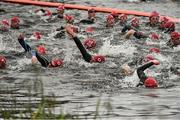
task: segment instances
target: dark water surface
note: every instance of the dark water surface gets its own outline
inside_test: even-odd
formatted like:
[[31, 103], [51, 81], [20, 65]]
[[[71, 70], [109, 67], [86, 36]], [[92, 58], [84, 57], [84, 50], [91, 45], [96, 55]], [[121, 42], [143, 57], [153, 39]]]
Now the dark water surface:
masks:
[[[176, 120], [180, 118], [180, 77], [170, 71], [170, 67], [179, 66], [180, 64], [180, 47], [173, 49], [168, 48], [165, 44], [168, 40], [169, 36], [155, 28], [145, 27], [143, 23], [149, 19], [147, 18], [141, 18], [142, 22], [141, 30], [148, 33], [152, 32], [157, 32], [162, 38], [158, 41], [153, 43], [150, 39], [140, 40], [136, 40], [133, 38], [125, 41], [120, 32], [122, 28], [119, 24], [112, 29], [105, 28], [105, 16], [108, 14], [97, 13], [97, 23], [91, 26], [95, 29], [95, 33], [91, 36], [97, 41], [97, 46], [94, 50], [90, 51], [93, 54], [101, 54], [107, 56], [107, 62], [100, 64], [91, 64], [84, 62], [75, 44], [68, 37], [56, 38], [53, 37], [55, 29], [65, 24], [65, 21], [55, 20], [47, 23], [31, 12], [41, 7], [31, 6], [25, 6], [16, 4], [4, 3], [0, 2], [0, 8], [5, 10], [7, 12], [0, 12], [0, 21], [4, 18], [10, 19], [14, 15], [21, 17], [21, 29], [17, 30], [11, 30], [8, 32], [0, 32], [0, 54], [7, 57], [8, 68], [4, 70], [0, 70], [0, 106], [3, 108], [12, 110], [16, 107], [15, 113], [19, 113], [29, 106], [33, 108], [37, 108], [42, 94], [46, 97], [55, 96], [56, 103], [54, 113], [60, 113], [60, 111], [72, 114], [79, 114], [80, 118], [85, 119], [85, 115], [91, 120], [95, 114], [98, 101], [100, 98], [100, 104], [99, 109], [100, 119], [121, 120], [119, 119], [136, 120], [148, 119], [157, 120], [163, 119]], [[157, 59], [161, 62], [160, 66], [153, 67], [146, 73], [156, 77], [160, 85], [160, 89], [154, 89], [136, 88], [135, 86], [138, 81], [136, 74], [130, 77], [122, 77], [120, 74], [121, 65], [132, 62], [141, 56], [147, 55], [150, 47], [158, 47], [162, 50], [161, 55], [155, 55]], [[179, 2], [171, 2], [167, 0], [147, 3], [132, 3], [122, 2], [122, 0], [87, 0], [85, 1], [79, 0], [64, 1], [66, 3], [108, 7], [123, 9], [136, 10], [150, 12], [155, 10], [164, 15], [180, 18]], [[51, 68], [45, 69], [38, 65], [32, 66], [29, 55], [24, 53], [17, 40], [17, 36], [20, 32], [24, 32], [27, 38], [27, 41], [34, 49], [36, 45], [44, 44], [47, 49], [47, 57], [59, 57], [63, 59], [65, 64], [62, 68]], [[82, 40], [88, 36], [83, 32], [88, 25], [78, 24], [79, 19], [86, 18], [87, 14], [85, 11], [73, 10], [67, 10], [66, 13], [75, 16], [75, 24], [81, 28], [81, 32], [79, 36]], [[40, 41], [29, 39], [34, 31], [40, 31], [44, 37]], [[179, 24], [177, 24], [177, 31], [180, 30]], [[135, 69], [139, 65], [131, 65]], [[55, 13], [55, 8], [49, 8]], [[132, 18], [133, 16], [128, 17]]]

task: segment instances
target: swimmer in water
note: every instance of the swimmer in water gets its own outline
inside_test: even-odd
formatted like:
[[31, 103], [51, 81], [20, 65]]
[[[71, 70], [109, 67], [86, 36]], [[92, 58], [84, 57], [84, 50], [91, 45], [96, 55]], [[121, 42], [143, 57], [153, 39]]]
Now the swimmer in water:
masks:
[[95, 23], [96, 17], [96, 13], [94, 9], [92, 8], [93, 9], [89, 9], [88, 12], [88, 18], [86, 19], [81, 20], [80, 23], [88, 24], [92, 24]]
[[170, 40], [165, 44], [168, 46], [172, 48], [177, 47], [179, 44], [180, 46], [180, 33], [176, 32], [171, 32], [170, 37], [171, 37]]
[[44, 67], [58, 67], [63, 65], [63, 61], [62, 60], [58, 58], [54, 58], [50, 61], [46, 58], [40, 54], [40, 53], [44, 53], [44, 51], [42, 52], [38, 53], [40, 52], [38, 52], [33, 50], [32, 49], [24, 40], [24, 35], [22, 34], [20, 34], [18, 38], [18, 40], [21, 46], [24, 48], [25, 52], [30, 52], [32, 56], [31, 60], [33, 64], [38, 63], [36, 62], [40, 62], [41, 66]]
[[5, 57], [0, 55], [0, 69], [5, 69], [6, 67], [6, 58]]
[[64, 5], [60, 5], [59, 7], [58, 5], [57, 12], [57, 17], [61, 19], [65, 18], [64, 17], [65, 8]]
[[87, 52], [85, 48], [77, 36], [77, 34], [73, 31], [72, 26], [73, 25], [66, 25], [65, 29], [68, 34], [74, 41], [81, 53], [83, 57], [83, 58], [85, 61], [90, 63], [95, 62], [101, 63], [105, 61], [105, 57], [101, 55], [91, 55]]
[[10, 27], [11, 25], [11, 28], [15, 29], [19, 29], [20, 27], [20, 21], [19, 17], [15, 16], [11, 19]]
[[[137, 83], [137, 87], [144, 85], [146, 88], [156, 88], [158, 87], [158, 83], [157, 83], [156, 79], [155, 79], [152, 77], [146, 75], [144, 71], [148, 68], [154, 65], [158, 65], [160, 64], [158, 60], [153, 60], [149, 61], [148, 63], [146, 63], [143, 65], [137, 68], [137, 74], [140, 80], [138, 84]], [[132, 75], [134, 71], [131, 69], [130, 68], [128, 65], [124, 65], [126, 66], [123, 66], [123, 70], [122, 70], [125, 75]]]

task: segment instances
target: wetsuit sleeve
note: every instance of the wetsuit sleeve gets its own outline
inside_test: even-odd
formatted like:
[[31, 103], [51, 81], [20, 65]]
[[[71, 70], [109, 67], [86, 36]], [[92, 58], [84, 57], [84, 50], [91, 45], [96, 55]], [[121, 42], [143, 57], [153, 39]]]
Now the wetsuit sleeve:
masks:
[[144, 69], [145, 70], [153, 65], [153, 62], [148, 62], [150, 63], [147, 63], [137, 68], [137, 73], [140, 80], [140, 82], [138, 86], [142, 84], [144, 84], [144, 82], [147, 78], [146, 74], [144, 73]]
[[27, 52], [31, 51], [31, 47], [23, 40], [25, 39], [18, 39], [19, 42], [22, 47], [24, 48], [25, 52]]
[[82, 44], [80, 40], [76, 37], [73, 38], [73, 39], [75, 42], [81, 53], [83, 57], [86, 62], [91, 62], [91, 60], [92, 56], [88, 53]]
[[134, 37], [138, 38], [136, 39], [147, 38], [147, 36], [140, 32], [135, 31], [137, 32], [134, 33]]
[[48, 67], [50, 63], [46, 58], [42, 56], [38, 53], [36, 51], [36, 57], [39, 62], [40, 62], [43, 67]]
[[125, 25], [121, 31], [122, 33], [126, 32], [126, 31], [131, 29], [132, 28], [131, 25]]
[[84, 19], [80, 21], [80, 23], [91, 24], [95, 23], [94, 22], [94, 19]]

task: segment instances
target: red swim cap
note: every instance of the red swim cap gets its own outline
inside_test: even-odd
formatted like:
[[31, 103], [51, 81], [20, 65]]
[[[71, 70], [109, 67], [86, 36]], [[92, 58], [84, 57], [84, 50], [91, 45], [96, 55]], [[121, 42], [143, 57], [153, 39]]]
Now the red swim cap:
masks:
[[139, 27], [140, 22], [139, 18], [136, 18], [136, 17], [131, 20], [131, 25], [134, 27]]
[[119, 14], [115, 12], [111, 12], [111, 15], [115, 18], [116, 18], [120, 15]]
[[0, 56], [0, 68], [5, 68], [6, 66], [6, 58], [4, 56]]
[[74, 17], [70, 15], [65, 15], [65, 20], [69, 23], [70, 22], [71, 24], [74, 20]]
[[90, 49], [95, 47], [96, 45], [96, 41], [90, 38], [87, 38], [86, 40], [85, 38], [84, 45], [86, 48], [86, 49]]
[[9, 26], [10, 25], [8, 20], [7, 19], [3, 19], [5, 20], [2, 20], [2, 24], [6, 26]]
[[15, 16], [11, 19], [11, 22], [15, 22], [19, 23], [20, 21], [19, 17]]
[[53, 59], [50, 64], [50, 67], [55, 67], [62, 66], [63, 65], [63, 61], [60, 59]]
[[50, 10], [46, 10], [44, 15], [47, 16], [52, 16], [52, 12]]
[[153, 32], [150, 36], [151, 39], [154, 40], [158, 40], [159, 38], [158, 34], [154, 33]]
[[127, 19], [127, 15], [125, 14], [121, 14], [119, 17], [120, 23], [126, 23], [128, 18]]
[[57, 10], [60, 11], [65, 9], [64, 5], [59, 5], [61, 6], [58, 6]]
[[153, 17], [159, 17], [159, 13], [158, 13], [155, 11], [153, 11], [150, 16], [150, 18]]
[[175, 23], [171, 21], [167, 21], [164, 25], [165, 28], [168, 28], [175, 29]]
[[92, 56], [91, 62], [96, 62], [100, 63], [105, 62], [105, 57], [101, 55], [96, 55]]
[[170, 36], [172, 40], [175, 40], [180, 39], [180, 33], [173, 31], [175, 32], [171, 32]]
[[41, 38], [42, 37], [40, 32], [34, 32], [33, 35], [37, 40], [40, 40]]
[[42, 55], [46, 54], [46, 49], [43, 45], [39, 45], [36, 49], [38, 53]]
[[160, 52], [159, 48], [152, 48], [151, 47], [150, 52], [159, 53], [160, 53]]
[[92, 27], [87, 27], [86, 30], [87, 33], [92, 33], [94, 31]]
[[144, 83], [145, 87], [150, 88], [154, 88], [158, 87], [158, 84], [156, 80], [152, 77], [148, 77], [145, 81]]
[[154, 57], [150, 54], [148, 54], [144, 59], [143, 61], [146, 62], [150, 62], [148, 61], [154, 60]]

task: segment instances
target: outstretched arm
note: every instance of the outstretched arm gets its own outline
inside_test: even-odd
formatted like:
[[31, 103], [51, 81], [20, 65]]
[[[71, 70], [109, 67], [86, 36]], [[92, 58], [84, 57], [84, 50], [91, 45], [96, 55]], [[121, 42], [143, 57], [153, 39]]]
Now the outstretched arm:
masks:
[[140, 84], [139, 82], [138, 86], [144, 84], [144, 82], [147, 78], [146, 74], [144, 72], [145, 70], [153, 65], [158, 65], [159, 63], [159, 61], [155, 60], [153, 60], [149, 62], [139, 67], [138, 66], [137, 73], [140, 80]]
[[24, 48], [25, 52], [30, 52], [31, 51], [31, 47], [24, 41], [24, 37], [21, 33], [18, 38], [18, 41], [23, 48]]
[[73, 39], [81, 53], [85, 61], [90, 62], [91, 62], [92, 56], [88, 53], [79, 39], [76, 34], [77, 33], [72, 32], [74, 31], [72, 30], [70, 25], [66, 25], [66, 30], [67, 32]]

